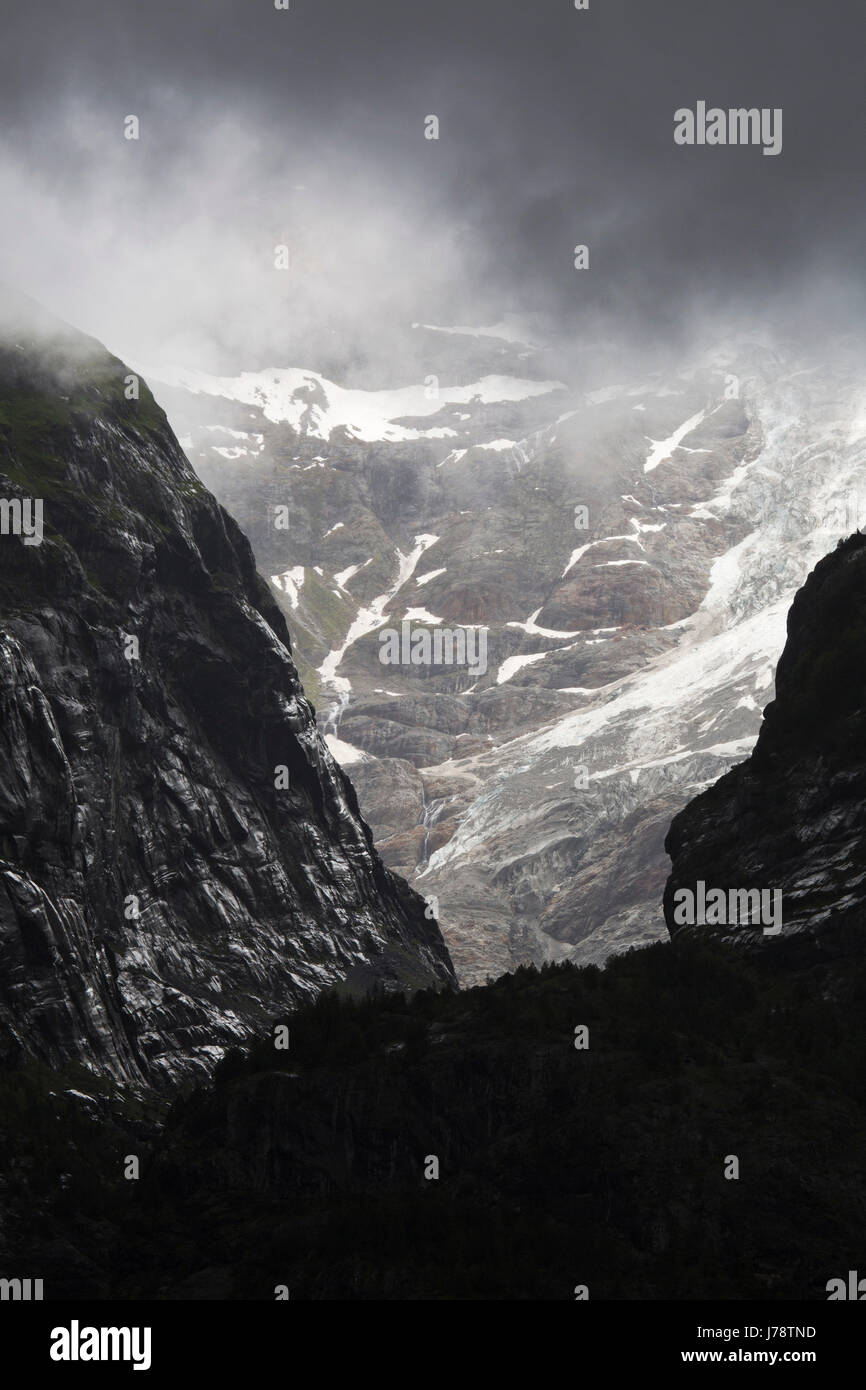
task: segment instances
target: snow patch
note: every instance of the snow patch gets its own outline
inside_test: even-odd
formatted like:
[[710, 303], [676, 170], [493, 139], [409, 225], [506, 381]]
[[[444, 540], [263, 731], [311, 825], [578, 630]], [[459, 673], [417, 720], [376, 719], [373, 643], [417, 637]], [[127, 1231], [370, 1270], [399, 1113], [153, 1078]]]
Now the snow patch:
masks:
[[271, 582], [289, 597], [292, 609], [298, 608], [300, 590], [304, 583], [305, 571], [303, 566], [298, 566], [288, 570], [281, 575], [271, 576]]
[[[456, 430], [436, 426], [423, 431], [394, 423], [404, 417], [436, 416], [446, 404], [485, 404], [520, 401], [566, 389], [564, 383], [491, 374], [467, 386], [440, 386], [438, 398], [430, 400], [426, 385], [420, 384], [390, 390], [370, 391], [343, 387], [313, 371], [300, 368], [272, 368], [225, 378], [173, 366], [152, 371], [141, 369], [146, 377], [195, 394], [212, 395], [260, 407], [266, 418], [276, 423], [286, 422], [303, 435], [328, 440], [333, 430], [343, 428], [351, 437], [366, 442], [456, 437]], [[317, 459], [306, 467], [325, 466]]]
[[318, 669], [322, 681], [332, 687], [338, 694], [343, 705], [348, 699], [352, 688], [349, 679], [337, 675], [337, 670], [348, 648], [355, 642], [382, 626], [385, 621], [384, 608], [412, 575], [422, 554], [438, 542], [438, 535], [424, 533], [415, 536], [415, 546], [407, 556], [397, 549], [398, 565], [398, 574], [393, 586], [388, 592], [373, 599], [370, 605], [361, 609], [350, 626], [342, 645], [332, 650]]
[[687, 420], [665, 440], [657, 441], [650, 439], [650, 444], [653, 446], [644, 465], [644, 474], [653, 471], [663, 462], [669, 458], [684, 438], [694, 430], [706, 418], [707, 410], [702, 410]]
[[340, 588], [343, 589], [352, 577], [372, 563], [372, 556], [362, 564], [351, 565], [339, 573], [335, 573], [334, 578]]
[[500, 666], [497, 673], [496, 682], [498, 686], [511, 679], [514, 674], [523, 667], [543, 659], [548, 653], [544, 652], [535, 654], [522, 656], [514, 656], [506, 659]]
[[431, 614], [425, 608], [408, 608], [404, 616], [404, 621], [414, 621], [436, 625], [441, 625], [444, 620]]
[[528, 635], [532, 635], [553, 638], [572, 638], [580, 635], [580, 630], [570, 631], [553, 630], [539, 627], [536, 620], [542, 610], [543, 604], [524, 622], [508, 622], [506, 626], [520, 629]]
[[537, 347], [522, 332], [519, 320], [507, 315], [495, 324], [485, 327], [472, 327], [464, 326], [446, 327], [423, 323], [413, 323], [412, 327], [440, 333], [476, 337], [490, 337], [527, 347]]
[[621, 559], [604, 562], [595, 563], [592, 568], [616, 567], [627, 566], [629, 565], [651, 567], [647, 561], [641, 560], [625, 560]]
[[325, 737], [325, 741], [331, 754], [340, 765], [344, 766], [371, 761], [370, 755], [342, 740], [334, 734], [328, 733]]

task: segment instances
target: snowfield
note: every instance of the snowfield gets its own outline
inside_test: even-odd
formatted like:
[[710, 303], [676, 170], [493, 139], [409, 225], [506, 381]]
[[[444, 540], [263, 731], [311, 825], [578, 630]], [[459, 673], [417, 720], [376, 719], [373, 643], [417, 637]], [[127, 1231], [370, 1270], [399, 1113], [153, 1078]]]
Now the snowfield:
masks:
[[[490, 375], [468, 386], [440, 385], [435, 393], [422, 384], [378, 392], [344, 388], [317, 373], [300, 368], [274, 368], [233, 377], [220, 377], [172, 366], [142, 371], [147, 379], [197, 394], [207, 394], [260, 407], [267, 419], [275, 423], [286, 422], [303, 434], [328, 441], [332, 431], [343, 427], [352, 438], [363, 441], [398, 441], [454, 437], [457, 432], [445, 426], [423, 430], [394, 423], [404, 417], [426, 417], [438, 414], [445, 405], [474, 403], [483, 405], [519, 401], [565, 389], [564, 383]], [[506, 448], [512, 441], [496, 440], [486, 448]]]

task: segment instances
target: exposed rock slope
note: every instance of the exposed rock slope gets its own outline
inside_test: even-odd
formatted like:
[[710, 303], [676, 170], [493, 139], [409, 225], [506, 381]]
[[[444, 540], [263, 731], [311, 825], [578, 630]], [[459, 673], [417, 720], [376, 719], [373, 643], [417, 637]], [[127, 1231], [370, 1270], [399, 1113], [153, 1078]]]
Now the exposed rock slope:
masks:
[[319, 735], [293, 663], [286, 621], [257, 573], [247, 540], [194, 474], [151, 393], [99, 345], [5, 295], [0, 306], [0, 497], [44, 504], [43, 543], [27, 545], [20, 534], [0, 537], [0, 1051], [33, 1054], [53, 1064], [76, 1058], [119, 1079], [177, 1077], [205, 1070], [229, 1043], [245, 1038], [268, 1017], [336, 982], [442, 986], [454, 980], [447, 951], [421, 900], [381, 865], [349, 784]]
[[[776, 698], [767, 708], [752, 757], [730, 771], [677, 815], [665, 843], [673, 865], [665, 894], [665, 915], [672, 934], [683, 929], [674, 918], [675, 892], [703, 881], [708, 888], [781, 890], [783, 935], [817, 929], [866, 905], [866, 537], [857, 532], [818, 564], [794, 600], [788, 619], [788, 639], [776, 671]], [[763, 929], [728, 921], [723, 925], [702, 925], [699, 930], [753, 940], [763, 936]]]
[[[478, 983], [523, 961], [569, 958], [600, 963], [611, 953], [667, 935], [660, 903], [669, 864], [662, 845], [673, 814], [753, 749], [793, 595], [822, 555], [866, 517], [866, 409], [858, 345], [776, 342], [763, 330], [690, 355], [679, 367], [581, 366], [483, 335], [420, 331], [400, 385], [280, 369], [225, 379], [166, 373], [176, 385], [154, 387], [181, 432], [194, 468], [245, 527], [321, 694], [319, 715], [336, 756], [349, 767], [384, 862], [438, 902], [440, 922], [463, 984]], [[488, 668], [481, 676], [458, 664], [383, 665], [381, 637], [411, 617], [413, 629], [484, 625]], [[428, 402], [420, 385], [432, 373], [439, 378], [439, 402]], [[288, 530], [273, 525], [277, 505], [290, 507]]]

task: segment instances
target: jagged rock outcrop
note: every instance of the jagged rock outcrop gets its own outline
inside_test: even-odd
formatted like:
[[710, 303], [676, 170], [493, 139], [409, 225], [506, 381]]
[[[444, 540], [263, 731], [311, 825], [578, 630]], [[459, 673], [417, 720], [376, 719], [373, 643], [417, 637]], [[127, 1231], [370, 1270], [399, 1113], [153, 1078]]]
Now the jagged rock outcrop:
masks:
[[[5, 500], [0, 559], [0, 1055], [33, 1055], [55, 1066], [74, 1059], [122, 1081], [158, 1081], [205, 1073], [226, 1047], [254, 1033], [269, 1018], [336, 982], [407, 987], [451, 985], [454, 975], [442, 938], [419, 897], [381, 865], [349, 782], [327, 752], [294, 666], [286, 621], [258, 574], [247, 540], [194, 474], [148, 387], [96, 343], [7, 294], [0, 298], [0, 496]], [[42, 502], [44, 533], [39, 544], [14, 533], [18, 502]]]
[[[675, 919], [675, 893], [703, 881], [707, 888], [781, 891], [783, 935], [817, 931], [866, 905], [866, 536], [856, 532], [820, 562], [796, 596], [788, 616], [788, 638], [776, 672], [776, 698], [767, 706], [754, 752], [681, 811], [673, 821], [665, 845], [673, 863], [664, 898], [666, 920], [672, 933], [687, 929]], [[763, 923], [754, 928], [730, 920], [696, 929], [751, 943], [764, 939]]]

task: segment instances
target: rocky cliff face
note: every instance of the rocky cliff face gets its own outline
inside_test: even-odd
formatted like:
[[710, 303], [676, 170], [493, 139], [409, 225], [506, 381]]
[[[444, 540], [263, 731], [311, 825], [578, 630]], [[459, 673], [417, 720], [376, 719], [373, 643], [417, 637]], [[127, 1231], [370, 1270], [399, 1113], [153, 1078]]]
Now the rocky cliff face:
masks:
[[[781, 935], [814, 932], [866, 906], [866, 537], [857, 532], [819, 563], [795, 598], [788, 619], [788, 638], [776, 671], [776, 698], [767, 706], [755, 749], [748, 760], [735, 767], [676, 816], [665, 843], [673, 865], [664, 896], [666, 922], [674, 935], [689, 928], [677, 919], [675, 894], [682, 889], [696, 891], [697, 882], [720, 889], [758, 889], [781, 892]], [[709, 922], [694, 929], [748, 942], [764, 938], [764, 923], [754, 928], [728, 915], [724, 923]]]
[[[348, 766], [385, 863], [438, 902], [439, 918], [462, 982], [473, 985], [523, 962], [565, 958], [600, 963], [612, 952], [667, 936], [661, 900], [669, 863], [662, 847], [673, 814], [753, 748], [794, 594], [816, 562], [865, 516], [862, 354], [837, 345], [826, 359], [813, 347], [748, 335], [645, 376], [616, 362], [601, 385], [591, 362], [562, 361], [489, 332], [417, 330], [402, 384], [284, 369], [218, 379], [180, 372], [155, 385], [197, 471], [248, 532], [320, 695], [320, 720], [336, 756]], [[487, 670], [479, 676], [465, 666], [382, 664], [380, 636], [411, 617], [412, 629], [482, 623], [487, 638]], [[421, 385], [431, 374], [439, 378], [439, 400], [428, 400]], [[273, 524], [279, 505], [290, 507], [287, 530]]]
[[[437, 926], [425, 917], [423, 901], [379, 861], [350, 784], [325, 748], [295, 668], [285, 619], [256, 572], [250, 547], [236, 525], [197, 479], [146, 385], [96, 343], [4, 295], [0, 318], [0, 666], [0, 1053], [34, 1055], [54, 1065], [75, 1059], [121, 1080], [172, 1080], [207, 1071], [228, 1044], [245, 1039], [269, 1018], [332, 984], [449, 985], [454, 974]], [[18, 533], [29, 502], [42, 506], [42, 542]]]

